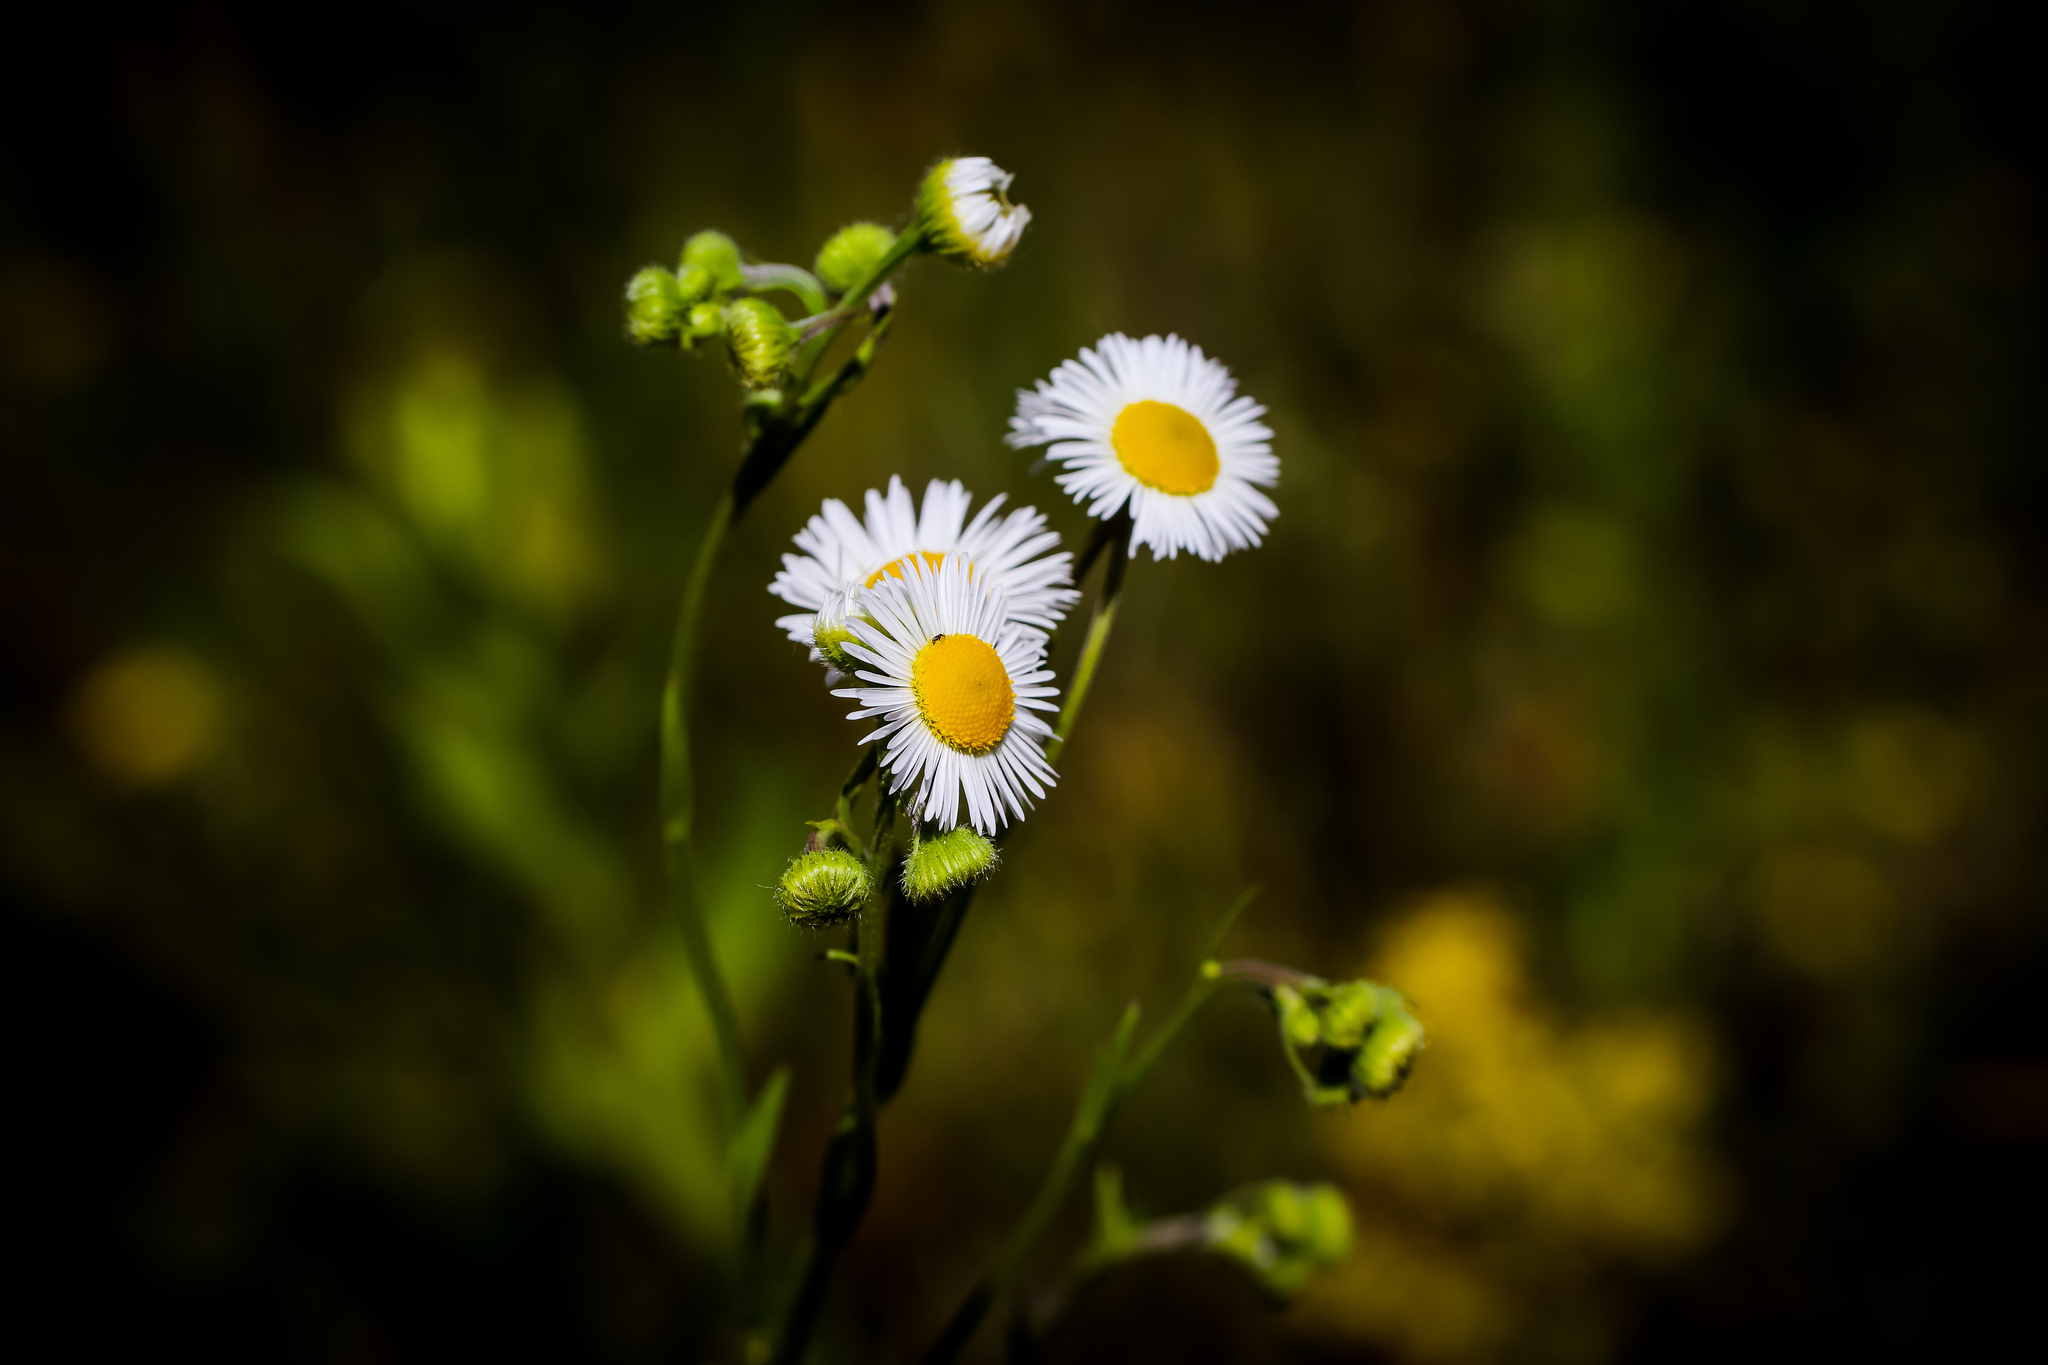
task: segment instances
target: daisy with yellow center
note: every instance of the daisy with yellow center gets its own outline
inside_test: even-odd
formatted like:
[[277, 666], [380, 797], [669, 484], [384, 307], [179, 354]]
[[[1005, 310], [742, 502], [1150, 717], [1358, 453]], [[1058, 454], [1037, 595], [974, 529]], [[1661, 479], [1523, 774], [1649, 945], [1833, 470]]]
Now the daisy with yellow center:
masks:
[[1064, 467], [1056, 482], [1094, 517], [1107, 518], [1128, 505], [1133, 521], [1131, 553], [1148, 544], [1157, 558], [1172, 558], [1184, 549], [1210, 561], [1259, 544], [1277, 508], [1258, 488], [1276, 485], [1279, 469], [1261, 404], [1239, 394], [1229, 370], [1176, 336], [1132, 338], [1114, 333], [1058, 367], [1031, 392], [1020, 391], [1007, 442], [1016, 449], [1049, 444], [1048, 457]]
[[843, 618], [850, 640], [843, 646], [864, 685], [834, 691], [861, 704], [849, 719], [881, 717], [884, 723], [860, 743], [885, 742], [883, 762], [894, 792], [909, 792], [904, 805], [910, 816], [949, 830], [965, 822], [987, 836], [1023, 816], [1032, 799], [1041, 798], [1056, 780], [1042, 748], [1052, 729], [1038, 713], [1056, 711], [1051, 672], [1043, 668], [1045, 636], [1007, 619], [1001, 599], [984, 590], [961, 558], [949, 556], [935, 569], [913, 562], [900, 577], [888, 576], [862, 597], [863, 615]]
[[[838, 499], [829, 499], [794, 539], [802, 554], [786, 554], [769, 591], [803, 612], [777, 620], [793, 641], [813, 646], [813, 659], [824, 657], [816, 646], [819, 612], [848, 590], [869, 590], [889, 580], [899, 581], [917, 564], [933, 571], [955, 558], [967, 566], [976, 582], [1004, 602], [1008, 620], [1041, 633], [1053, 629], [1080, 595], [1071, 585], [1070, 553], [1045, 553], [1059, 544], [1058, 533], [1046, 529], [1044, 515], [1029, 507], [998, 516], [1004, 498], [999, 494], [968, 520], [972, 497], [958, 481], [932, 481], [925, 492], [921, 514], [901, 480], [892, 476], [886, 495], [869, 489], [864, 522]], [[842, 601], [833, 615], [843, 615], [854, 603]]]

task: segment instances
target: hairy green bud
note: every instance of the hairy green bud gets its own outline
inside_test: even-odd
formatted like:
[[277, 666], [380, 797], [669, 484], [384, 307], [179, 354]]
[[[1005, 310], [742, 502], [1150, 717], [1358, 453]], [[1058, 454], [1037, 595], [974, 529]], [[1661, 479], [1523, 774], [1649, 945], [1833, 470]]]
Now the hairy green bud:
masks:
[[695, 233], [684, 245], [681, 257], [681, 268], [694, 266], [705, 270], [711, 282], [710, 290], [722, 296], [742, 287], [743, 281], [737, 244], [728, 236], [713, 229]]
[[896, 244], [896, 234], [888, 228], [872, 222], [856, 222], [839, 230], [820, 248], [812, 271], [833, 294], [843, 294], [869, 278], [875, 268]]
[[712, 294], [715, 283], [710, 272], [701, 265], [685, 263], [676, 273], [678, 288], [685, 304], [696, 304], [705, 300]]
[[991, 841], [970, 827], [963, 826], [932, 839], [915, 841], [903, 867], [902, 883], [903, 891], [915, 901], [933, 900], [985, 876], [998, 864], [999, 854]]
[[642, 347], [675, 343], [683, 326], [686, 303], [675, 275], [661, 267], [647, 267], [634, 274], [626, 285], [624, 297], [626, 333], [629, 339]]
[[846, 921], [873, 891], [873, 880], [863, 862], [844, 848], [831, 848], [806, 852], [791, 860], [776, 889], [776, 900], [792, 922], [804, 928], [823, 928]]
[[797, 340], [796, 333], [780, 311], [764, 299], [749, 297], [732, 301], [724, 310], [725, 335], [734, 364], [745, 384], [751, 388], [763, 388], [773, 383], [786, 367]]

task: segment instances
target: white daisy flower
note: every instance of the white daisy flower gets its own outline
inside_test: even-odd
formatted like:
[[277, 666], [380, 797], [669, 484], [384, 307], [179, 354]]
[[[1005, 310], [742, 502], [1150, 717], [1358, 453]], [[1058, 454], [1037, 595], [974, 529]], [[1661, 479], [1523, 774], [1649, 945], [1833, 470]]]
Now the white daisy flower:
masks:
[[1011, 204], [1005, 194], [1015, 177], [986, 158], [977, 156], [943, 160], [930, 169], [920, 188], [915, 210], [918, 223], [931, 247], [944, 256], [984, 269], [1002, 264], [1013, 251], [1032, 216], [1027, 207]]
[[1157, 560], [1188, 550], [1211, 562], [1258, 544], [1278, 508], [1256, 487], [1276, 485], [1280, 466], [1270, 447], [1272, 431], [1260, 421], [1265, 408], [1237, 392], [1229, 370], [1176, 336], [1133, 338], [1111, 334], [1054, 370], [1033, 392], [1020, 391], [1007, 442], [1016, 449], [1051, 443], [1048, 456], [1066, 468], [1056, 482], [1096, 518], [1107, 518], [1129, 503], [1134, 525], [1131, 552], [1150, 544]]
[[[1044, 633], [1054, 628], [1081, 594], [1071, 587], [1071, 553], [1045, 554], [1060, 542], [1037, 509], [1023, 508], [998, 517], [1003, 495], [991, 499], [970, 522], [966, 517], [972, 498], [959, 481], [932, 481], [925, 492], [921, 515], [900, 479], [892, 476], [886, 495], [868, 489], [864, 523], [841, 501], [830, 498], [793, 539], [803, 555], [786, 554], [769, 591], [804, 612], [776, 620], [793, 641], [813, 646], [813, 659], [823, 657], [816, 645], [819, 613], [839, 594], [871, 588], [887, 578], [901, 579], [908, 568], [918, 562], [935, 568], [943, 561], [963, 559], [975, 580], [1005, 603], [1008, 620]], [[833, 615], [842, 617], [853, 605], [843, 601]]]
[[1005, 619], [1003, 603], [982, 588], [963, 560], [951, 555], [934, 567], [915, 561], [900, 578], [887, 578], [863, 597], [864, 615], [844, 622], [853, 639], [844, 648], [861, 666], [857, 676], [869, 685], [834, 692], [861, 703], [848, 719], [883, 716], [883, 724], [860, 742], [886, 741], [883, 760], [894, 792], [911, 791], [905, 803], [910, 816], [950, 829], [960, 824], [960, 801], [965, 796], [966, 822], [989, 836], [1011, 820], [1022, 820], [1030, 799], [1042, 797], [1056, 779], [1042, 749], [1051, 727], [1034, 712], [1056, 710], [1050, 671], [1044, 669], [1044, 636]]

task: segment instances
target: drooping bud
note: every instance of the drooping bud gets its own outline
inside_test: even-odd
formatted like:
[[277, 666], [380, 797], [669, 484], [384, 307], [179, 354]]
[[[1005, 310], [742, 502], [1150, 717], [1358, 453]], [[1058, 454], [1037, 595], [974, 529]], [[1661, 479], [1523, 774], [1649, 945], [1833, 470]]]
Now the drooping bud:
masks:
[[1328, 1184], [1300, 1185], [1273, 1180], [1237, 1191], [1211, 1208], [1205, 1219], [1205, 1242], [1209, 1250], [1243, 1264], [1270, 1298], [1283, 1302], [1293, 1297], [1316, 1272], [1342, 1261], [1351, 1243], [1351, 1214], [1341, 1192]]
[[1267, 992], [1278, 1018], [1283, 1048], [1311, 1103], [1322, 1107], [1354, 1102], [1365, 1097], [1384, 1099], [1398, 1091], [1425, 1041], [1424, 1029], [1408, 1010], [1404, 996], [1394, 989], [1365, 980], [1332, 984], [1313, 977], [1297, 977], [1293, 984], [1274, 984]]
[[745, 384], [752, 389], [766, 387], [778, 378], [787, 364], [797, 339], [795, 331], [777, 308], [762, 298], [749, 297], [733, 301], [724, 310], [725, 335], [734, 364]]
[[997, 267], [1009, 258], [1031, 217], [1028, 207], [1011, 204], [1005, 193], [1015, 177], [984, 157], [967, 157], [944, 160], [933, 166], [921, 184], [915, 207], [916, 225], [928, 249], [957, 262], [982, 269]]
[[876, 267], [896, 243], [896, 234], [888, 228], [872, 222], [856, 222], [839, 230], [820, 248], [812, 271], [832, 294], [843, 294], [869, 278]]
[[924, 901], [937, 898], [986, 876], [999, 862], [999, 853], [991, 841], [970, 827], [963, 826], [932, 839], [915, 840], [903, 866], [902, 885], [904, 892], [914, 900]]
[[647, 267], [637, 272], [628, 282], [624, 293], [626, 333], [629, 339], [642, 347], [675, 343], [684, 325], [686, 304], [675, 275], [661, 267]]
[[695, 266], [704, 270], [710, 278], [712, 291], [722, 296], [742, 287], [743, 282], [737, 245], [731, 238], [716, 230], [705, 230], [694, 234], [684, 245], [681, 257], [681, 269]]
[[872, 894], [873, 880], [864, 864], [853, 853], [840, 847], [803, 852], [789, 863], [776, 890], [776, 900], [792, 922], [804, 928], [823, 928], [845, 921]]

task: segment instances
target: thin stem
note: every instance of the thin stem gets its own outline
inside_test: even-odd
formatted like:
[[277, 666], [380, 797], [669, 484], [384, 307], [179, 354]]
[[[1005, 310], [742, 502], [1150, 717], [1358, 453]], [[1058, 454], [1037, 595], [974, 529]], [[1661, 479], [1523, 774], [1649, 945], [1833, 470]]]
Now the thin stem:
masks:
[[1072, 733], [1086, 700], [1112, 628], [1122, 592], [1129, 556], [1129, 544], [1132, 526], [1129, 510], [1125, 508], [1111, 524], [1105, 549], [1108, 561], [1102, 592], [1095, 605], [1085, 643], [1053, 737], [1046, 746], [1046, 758], [1055, 763]]
[[1111, 1042], [1101, 1051], [1060, 1151], [1027, 1212], [1012, 1233], [995, 1265], [968, 1294], [924, 1359], [924, 1365], [946, 1365], [958, 1356], [991, 1308], [1009, 1289], [1084, 1170], [1091, 1167], [1120, 1109], [1225, 978], [1215, 954], [1226, 934], [1260, 889], [1254, 885], [1238, 896], [1212, 934], [1196, 977], [1173, 1012], [1133, 1060], [1124, 1062], [1139, 1013], [1135, 1002], [1128, 1007]]
[[710, 1018], [719, 1060], [728, 1132], [736, 1132], [746, 1108], [746, 1084], [739, 1046], [737, 1018], [731, 994], [717, 961], [697, 891], [693, 836], [694, 800], [688, 720], [695, 689], [695, 648], [706, 589], [733, 518], [735, 499], [730, 489], [720, 499], [703, 534], [679, 607], [661, 705], [661, 795], [662, 831], [672, 904], [682, 933], [687, 960]]

